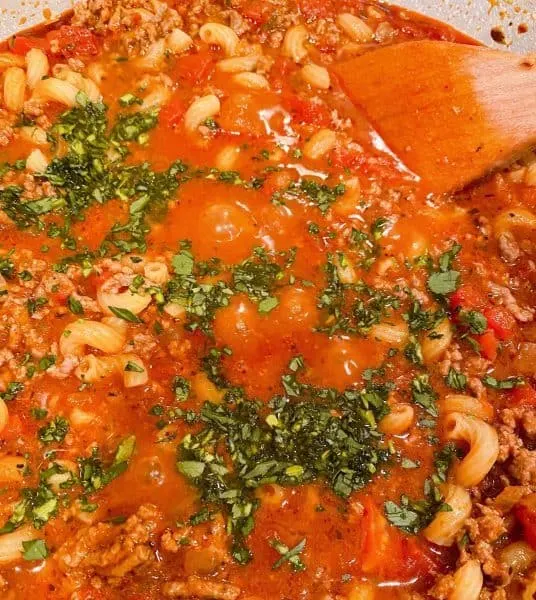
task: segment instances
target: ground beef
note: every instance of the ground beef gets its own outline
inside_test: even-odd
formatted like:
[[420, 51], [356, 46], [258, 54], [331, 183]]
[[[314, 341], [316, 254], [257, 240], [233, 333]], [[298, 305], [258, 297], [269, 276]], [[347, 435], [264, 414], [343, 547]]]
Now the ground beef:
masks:
[[520, 249], [513, 235], [509, 232], [505, 232], [500, 235], [498, 239], [499, 251], [502, 259], [508, 264], [513, 264], [519, 258], [520, 254]]
[[536, 485], [536, 451], [521, 448], [508, 468], [508, 472], [522, 485]]
[[465, 526], [470, 539], [472, 542], [483, 541], [490, 543], [494, 542], [502, 535], [506, 532], [504, 520], [500, 513], [493, 508], [486, 506], [477, 504], [475, 510], [479, 516], [467, 519]]
[[501, 286], [491, 282], [489, 284], [489, 288], [492, 295], [497, 304], [501, 304], [520, 322], [528, 322], [533, 320], [534, 316], [534, 309], [528, 308], [522, 308], [518, 305], [517, 301], [511, 292], [507, 287]]
[[428, 593], [429, 597], [435, 600], [447, 600], [454, 588], [454, 579], [453, 575], [447, 575], [440, 578], [434, 586]]
[[74, 6], [73, 24], [89, 27], [102, 34], [109, 32], [120, 34], [120, 39], [124, 49], [130, 55], [142, 54], [155, 41], [163, 37], [174, 29], [182, 27], [182, 20], [177, 11], [169, 7], [166, 3], [155, 0], [84, 0]]
[[164, 584], [162, 591], [163, 595], [168, 598], [181, 598], [188, 599], [195, 598], [215, 600], [236, 600], [242, 591], [239, 588], [228, 583], [205, 580], [195, 576], [192, 576], [183, 581], [175, 581]]
[[98, 575], [111, 578], [120, 578], [144, 564], [152, 562], [155, 558], [154, 553], [150, 545], [160, 516], [156, 508], [151, 505], [142, 505], [135, 514], [128, 518], [126, 522], [120, 526], [102, 522], [92, 526], [80, 529], [74, 537], [68, 540], [60, 547], [55, 556], [61, 570], [70, 575], [74, 575], [78, 572], [91, 575]]

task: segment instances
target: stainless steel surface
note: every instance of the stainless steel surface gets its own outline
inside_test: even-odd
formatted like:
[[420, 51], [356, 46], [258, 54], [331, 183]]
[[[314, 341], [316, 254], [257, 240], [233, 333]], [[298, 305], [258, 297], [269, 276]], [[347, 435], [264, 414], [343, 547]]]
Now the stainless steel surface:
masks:
[[485, 44], [499, 48], [505, 48], [505, 44], [500, 44], [494, 41], [491, 35], [493, 29], [500, 31], [504, 34], [506, 46], [517, 52], [524, 53], [536, 52], [536, 0], [393, 0], [393, 3], [409, 8], [448, 23], [460, 30], [481, 41]]
[[[536, 0], [392, 0], [395, 3], [446, 22], [489, 45], [500, 47], [505, 47], [493, 41], [491, 34], [492, 28], [503, 32], [507, 47], [519, 52], [536, 52]], [[71, 7], [71, 0], [0, 0], [0, 39], [4, 39], [17, 31], [39, 23]], [[527, 28], [525, 33], [519, 32]]]

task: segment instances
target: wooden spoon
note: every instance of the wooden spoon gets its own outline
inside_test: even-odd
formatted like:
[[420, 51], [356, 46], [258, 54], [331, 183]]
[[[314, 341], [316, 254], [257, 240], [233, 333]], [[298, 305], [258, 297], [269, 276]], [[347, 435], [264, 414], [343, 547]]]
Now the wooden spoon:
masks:
[[536, 62], [514, 54], [471, 45], [434, 41], [414, 41], [380, 48], [333, 67], [350, 99], [362, 108], [370, 122], [390, 149], [412, 171], [421, 178], [430, 191], [440, 193], [455, 191], [514, 160], [536, 142]]

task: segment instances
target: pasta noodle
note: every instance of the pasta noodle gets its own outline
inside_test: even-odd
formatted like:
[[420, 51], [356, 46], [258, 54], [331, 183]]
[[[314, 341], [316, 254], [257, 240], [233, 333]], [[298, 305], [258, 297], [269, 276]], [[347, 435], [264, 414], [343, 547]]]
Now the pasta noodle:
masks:
[[455, 469], [455, 480], [464, 487], [472, 487], [481, 482], [490, 470], [497, 458], [499, 451], [499, 445], [497, 433], [494, 428], [480, 419], [457, 412], [447, 414], [445, 421], [446, 435], [448, 439], [467, 442], [469, 446], [469, 452]]
[[180, 29], [176, 28], [167, 36], [166, 41], [166, 46], [172, 53], [178, 54], [184, 52], [190, 48], [193, 44], [192, 38], [186, 33]]
[[500, 553], [500, 562], [507, 566], [510, 572], [514, 574], [525, 572], [534, 562], [536, 558], [536, 551], [526, 542], [522, 541], [518, 541], [510, 544], [503, 548]]
[[187, 131], [194, 132], [208, 119], [217, 115], [220, 110], [220, 102], [217, 96], [211, 94], [199, 98], [192, 103], [186, 112], [184, 118], [184, 125]]
[[37, 538], [39, 533], [29, 525], [25, 525], [14, 531], [0, 536], [0, 564], [3, 564], [20, 560], [22, 557], [23, 542], [27, 542]]
[[531, 229], [536, 229], [536, 216], [529, 210], [522, 208], [510, 208], [500, 213], [495, 219], [494, 224], [494, 231], [497, 236], [505, 232], [508, 232], [517, 227], [523, 227]]
[[45, 130], [40, 127], [34, 126], [24, 126], [19, 129], [19, 133], [22, 139], [35, 145], [44, 146], [48, 144], [47, 134]]
[[77, 97], [80, 91], [78, 88], [68, 81], [64, 81], [55, 77], [49, 77], [51, 78], [40, 80], [35, 86], [33, 96], [37, 99], [45, 102], [52, 101], [71, 107], [75, 106], [77, 102]]
[[152, 297], [148, 294], [135, 293], [129, 290], [122, 292], [117, 292], [107, 291], [107, 286], [102, 286], [97, 293], [97, 300], [102, 310], [107, 314], [114, 314], [110, 307], [118, 308], [130, 311], [135, 315], [140, 314], [150, 304]]
[[407, 325], [403, 323], [396, 325], [392, 325], [381, 323], [371, 326], [369, 333], [369, 337], [389, 344], [390, 346], [397, 347], [404, 345], [408, 341], [409, 333]]
[[391, 412], [382, 419], [379, 424], [380, 431], [386, 434], [395, 435], [400, 435], [406, 433], [411, 427], [414, 421], [415, 413], [414, 409], [411, 405], [403, 403], [391, 405]]
[[325, 156], [337, 146], [337, 137], [334, 131], [327, 129], [321, 129], [312, 136], [305, 144], [303, 150], [304, 156], [313, 160], [317, 160]]
[[27, 467], [27, 460], [23, 457], [8, 455], [0, 456], [0, 483], [3, 484], [20, 483], [23, 479], [23, 475]]
[[9, 67], [4, 74], [4, 85], [3, 89], [4, 93], [4, 103], [7, 109], [13, 112], [20, 112], [23, 106], [24, 102], [26, 82], [26, 76], [24, 70], [18, 67]]
[[143, 362], [140, 358], [133, 354], [119, 354], [111, 356], [100, 357], [90, 354], [82, 359], [80, 364], [75, 371], [76, 376], [83, 381], [91, 383], [107, 378], [114, 374], [122, 375], [125, 388], [137, 387], [145, 384], [148, 380], [148, 376], [146, 368]]
[[374, 32], [362, 19], [350, 13], [340, 13], [337, 18], [337, 24], [341, 27], [348, 37], [352, 39], [353, 41], [361, 44], [373, 41], [374, 37]]
[[103, 322], [86, 320], [81, 319], [68, 325], [64, 331], [60, 339], [60, 350], [63, 356], [82, 356], [85, 350], [85, 346], [90, 346], [103, 352], [112, 354], [119, 352], [125, 343], [126, 337], [116, 328]]
[[30, 89], [34, 89], [37, 83], [49, 73], [49, 63], [46, 54], [41, 50], [37, 48], [31, 48], [25, 56], [26, 66], [27, 85]]
[[449, 320], [445, 319], [438, 324], [432, 331], [433, 332], [426, 333], [421, 343], [421, 347], [424, 361], [427, 365], [433, 363], [440, 358], [451, 344], [453, 335], [451, 326]]
[[448, 595], [448, 600], [478, 600], [483, 584], [483, 576], [478, 561], [474, 560], [470, 560], [462, 566], [458, 568], [454, 575], [454, 590]]
[[327, 69], [318, 65], [312, 63], [302, 67], [301, 74], [304, 80], [314, 88], [325, 90], [329, 89], [330, 85], [330, 76]]
[[215, 161], [216, 167], [222, 171], [226, 171], [231, 170], [235, 167], [238, 157], [240, 153], [240, 147], [235, 145], [229, 145], [222, 148], [216, 157]]
[[219, 23], [206, 23], [200, 28], [199, 33], [200, 38], [207, 44], [219, 46], [227, 56], [235, 56], [239, 42], [239, 39], [235, 32], [229, 27]]
[[446, 484], [441, 488], [444, 498], [444, 503], [449, 506], [451, 510], [438, 512], [431, 523], [423, 530], [423, 535], [430, 541], [435, 544], [442, 546], [449, 546], [453, 545], [466, 520], [471, 515], [472, 505], [469, 493], [462, 486], [451, 484]]
[[166, 48], [166, 43], [163, 38], [152, 43], [145, 55], [139, 56], [136, 60], [136, 65], [137, 67], [151, 71], [158, 71], [161, 67], [164, 59]]
[[255, 70], [259, 61], [260, 57], [259, 55], [248, 55], [244, 56], [240, 56], [219, 60], [216, 67], [219, 71], [227, 73], [241, 73]]
[[306, 44], [308, 37], [308, 32], [304, 25], [297, 25], [289, 28], [286, 33], [283, 41], [282, 54], [292, 59], [294, 62], [299, 63], [308, 56], [308, 50]]
[[237, 84], [250, 89], [269, 89], [269, 82], [264, 76], [257, 73], [247, 72], [238, 73], [233, 76], [233, 81]]
[[48, 161], [42, 151], [38, 149], [34, 149], [29, 155], [26, 161], [26, 166], [29, 171], [35, 173], [44, 173], [46, 170], [48, 165]]
[[0, 70], [6, 69], [12, 67], [25, 67], [25, 62], [24, 57], [9, 53], [0, 53]]
[[156, 262], [148, 262], [144, 267], [144, 276], [152, 282], [153, 282], [157, 285], [161, 285], [165, 283], [169, 280], [170, 275], [166, 264], [162, 262]]
[[442, 413], [458, 412], [474, 416], [485, 421], [491, 421], [494, 413], [493, 408], [489, 403], [484, 400], [461, 394], [449, 394], [444, 399], [442, 403]]

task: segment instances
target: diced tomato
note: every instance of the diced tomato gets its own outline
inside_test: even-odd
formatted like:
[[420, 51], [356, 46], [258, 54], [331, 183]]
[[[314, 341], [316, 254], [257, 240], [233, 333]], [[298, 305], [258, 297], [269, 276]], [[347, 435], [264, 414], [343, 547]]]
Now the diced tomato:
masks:
[[536, 406], [536, 391], [531, 385], [527, 384], [512, 389], [508, 392], [509, 404], [515, 406]]
[[498, 341], [495, 334], [493, 330], [488, 329], [485, 333], [479, 336], [474, 336], [474, 339], [478, 342], [482, 356], [487, 359], [492, 361], [496, 359], [498, 350]]
[[207, 51], [183, 56], [178, 59], [173, 71], [173, 78], [179, 79], [192, 85], [198, 85], [206, 81], [212, 72], [215, 63], [212, 55]]
[[159, 121], [165, 128], [174, 128], [178, 126], [182, 120], [183, 117], [186, 110], [186, 106], [180, 97], [173, 97], [169, 103], [163, 106], [159, 114]]
[[392, 555], [390, 528], [386, 519], [374, 502], [371, 497], [365, 497], [362, 503], [364, 507], [364, 513], [362, 521], [361, 538], [361, 570], [366, 574], [379, 576], [386, 565], [385, 557]]
[[453, 312], [459, 312], [459, 310], [480, 310], [486, 303], [485, 296], [474, 287], [470, 285], [465, 285], [461, 287], [450, 296], [450, 307]]
[[56, 30], [50, 31], [47, 35], [47, 39], [52, 53], [61, 55], [66, 58], [95, 55], [99, 52], [99, 48], [96, 36], [91, 31], [84, 27], [70, 26], [65, 25]]
[[96, 55], [99, 51], [99, 47], [96, 36], [89, 30], [84, 27], [62, 25], [59, 29], [51, 31], [47, 35], [47, 39], [50, 45], [51, 51], [55, 54], [60, 54], [67, 58]]
[[312, 124], [319, 126], [327, 126], [330, 121], [330, 117], [328, 109], [324, 104], [305, 99], [292, 95], [288, 99], [289, 110], [295, 120], [301, 123]]
[[18, 55], [25, 56], [30, 49], [34, 48], [38, 48], [46, 52], [50, 52], [50, 46], [48, 40], [29, 36], [15, 36], [10, 41], [8, 45], [11, 52]]
[[515, 509], [515, 514], [522, 526], [523, 531], [523, 535], [528, 544], [530, 544], [536, 551], [536, 494], [530, 494], [524, 498], [517, 506]]
[[23, 424], [21, 419], [18, 415], [14, 415], [10, 414], [6, 425], [2, 431], [2, 438], [6, 440], [12, 440], [17, 438], [22, 435], [23, 431]]
[[515, 320], [511, 313], [504, 308], [499, 306], [484, 309], [483, 313], [487, 320], [489, 328], [493, 330], [496, 336], [500, 340], [506, 340], [512, 338], [515, 325]]
[[282, 89], [285, 83], [288, 79], [290, 73], [295, 66], [295, 63], [288, 58], [281, 56], [277, 56], [270, 70], [269, 77], [270, 82], [273, 88], [278, 89]]
[[272, 10], [270, 5], [262, 0], [252, 0], [241, 7], [241, 12], [244, 17], [252, 21], [257, 25], [261, 25], [265, 23], [269, 20]]
[[298, 6], [301, 14], [306, 20], [322, 18], [328, 17], [331, 13], [333, 9], [333, 4], [328, 0], [298, 0]]
[[361, 152], [342, 146], [340, 146], [333, 150], [330, 156], [331, 163], [333, 167], [345, 169], [350, 169], [359, 166], [365, 162], [365, 155]]
[[408, 578], [421, 577], [428, 575], [436, 575], [440, 570], [438, 565], [439, 557], [433, 555], [430, 548], [416, 538], [413, 537], [409, 538], [403, 538], [403, 546], [402, 575]]

